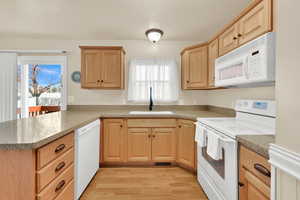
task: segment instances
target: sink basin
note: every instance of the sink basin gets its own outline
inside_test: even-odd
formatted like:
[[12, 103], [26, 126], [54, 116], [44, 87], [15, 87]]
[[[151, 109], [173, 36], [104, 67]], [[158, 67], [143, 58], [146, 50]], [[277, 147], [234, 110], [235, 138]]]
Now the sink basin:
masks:
[[170, 111], [133, 111], [129, 112], [129, 114], [138, 115], [165, 115], [174, 114], [174, 112]]

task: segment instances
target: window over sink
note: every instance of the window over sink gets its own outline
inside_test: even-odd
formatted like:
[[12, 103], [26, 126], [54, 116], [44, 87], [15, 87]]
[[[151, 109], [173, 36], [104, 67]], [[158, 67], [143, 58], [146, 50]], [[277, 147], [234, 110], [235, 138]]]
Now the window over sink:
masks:
[[178, 85], [178, 71], [176, 61], [172, 59], [135, 59], [130, 62], [129, 74], [128, 97], [128, 101], [134, 102], [138, 102], [142, 103], [144, 102], [148, 102], [150, 98], [150, 88], [152, 88], [152, 97], [155, 103], [161, 103], [176, 102], [178, 99], [178, 94], [179, 90]]

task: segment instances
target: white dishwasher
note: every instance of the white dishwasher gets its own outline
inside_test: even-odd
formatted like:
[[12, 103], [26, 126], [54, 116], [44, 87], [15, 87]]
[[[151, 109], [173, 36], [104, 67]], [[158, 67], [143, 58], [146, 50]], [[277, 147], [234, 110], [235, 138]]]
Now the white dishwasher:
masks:
[[100, 120], [97, 120], [85, 126], [76, 130], [75, 133], [75, 199], [79, 199], [81, 195], [86, 188], [93, 177], [99, 169], [99, 156], [100, 152], [99, 148], [100, 142]]

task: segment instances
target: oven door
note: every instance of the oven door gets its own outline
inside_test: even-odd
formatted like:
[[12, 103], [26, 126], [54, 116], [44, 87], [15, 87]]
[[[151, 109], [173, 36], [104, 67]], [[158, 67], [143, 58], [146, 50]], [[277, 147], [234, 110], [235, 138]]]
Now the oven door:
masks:
[[247, 55], [246, 55], [235, 58], [232, 58], [228, 60], [223, 61], [221, 57], [221, 60], [216, 60], [215, 79], [215, 85], [218, 86], [225, 86], [236, 85], [244, 83], [248, 80], [248, 64]]
[[207, 194], [210, 199], [237, 200], [238, 193], [237, 186], [237, 173], [237, 142], [233, 139], [213, 130], [208, 130], [207, 135], [211, 131], [221, 136], [222, 160], [215, 160], [207, 154], [207, 147], [202, 147], [198, 146], [198, 167], [200, 171], [197, 173], [201, 174], [201, 178], [198, 177], [201, 184], [202, 178], [205, 183], [202, 186], [204, 190]]

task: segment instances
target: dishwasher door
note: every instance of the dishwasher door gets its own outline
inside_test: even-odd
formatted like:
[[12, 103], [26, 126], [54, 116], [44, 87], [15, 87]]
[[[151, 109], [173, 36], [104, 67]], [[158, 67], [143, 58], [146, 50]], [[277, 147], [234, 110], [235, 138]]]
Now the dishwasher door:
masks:
[[99, 168], [99, 157], [100, 151], [99, 153], [100, 141], [100, 120], [97, 120], [81, 128], [76, 130], [75, 135], [76, 133], [75, 142], [75, 199], [79, 199], [82, 194]]

